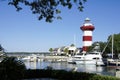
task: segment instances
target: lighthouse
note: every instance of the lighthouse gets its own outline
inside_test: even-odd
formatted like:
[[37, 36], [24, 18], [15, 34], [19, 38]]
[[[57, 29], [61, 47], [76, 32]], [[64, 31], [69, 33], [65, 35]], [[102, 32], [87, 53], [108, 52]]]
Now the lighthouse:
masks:
[[89, 18], [86, 18], [84, 23], [80, 28], [83, 32], [83, 49], [82, 47], [83, 53], [86, 53], [88, 48], [88, 47], [92, 45], [92, 33], [95, 28], [94, 27], [92, 23], [91, 23]]

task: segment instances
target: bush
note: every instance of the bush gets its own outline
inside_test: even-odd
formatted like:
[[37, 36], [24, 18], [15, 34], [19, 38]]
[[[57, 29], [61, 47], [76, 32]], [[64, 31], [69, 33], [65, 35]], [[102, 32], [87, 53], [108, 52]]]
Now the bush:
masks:
[[32, 78], [30, 79], [39, 78], [51, 78], [61, 80], [120, 80], [120, 79], [115, 77], [109, 76], [104, 76], [90, 73], [82, 72], [76, 72], [70, 71], [60, 70], [46, 69], [40, 69], [32, 70], [30, 69], [26, 71], [25, 79], [29, 79]]
[[24, 63], [22, 61], [18, 60], [16, 59], [18, 58], [12, 57], [7, 57], [3, 59], [3, 60], [0, 64], [0, 79], [3, 80], [19, 80], [23, 78], [24, 76], [25, 70], [26, 72], [26, 67]]

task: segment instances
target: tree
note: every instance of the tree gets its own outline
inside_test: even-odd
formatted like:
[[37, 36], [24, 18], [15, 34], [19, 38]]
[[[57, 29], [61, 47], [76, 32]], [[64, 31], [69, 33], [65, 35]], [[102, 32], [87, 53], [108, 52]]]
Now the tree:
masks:
[[21, 4], [26, 5], [24, 6], [29, 6], [33, 14], [38, 14], [39, 15], [38, 19], [41, 20], [41, 19], [45, 19], [46, 22], [52, 22], [54, 18], [61, 19], [61, 17], [59, 16], [55, 17], [56, 14], [60, 14], [61, 12], [58, 7], [58, 6], [67, 7], [69, 9], [71, 9], [73, 5], [73, 4], [77, 5], [77, 7], [79, 11], [83, 11], [83, 7], [84, 9], [83, 4], [88, 0], [8, 0], [8, 3], [9, 5], [13, 5], [16, 9], [18, 11], [22, 10], [22, 8]]
[[[88, 52], [92, 51], [93, 47], [93, 45], [91, 46], [89, 46], [87, 52]], [[93, 42], [93, 44], [94, 44], [94, 43]]]
[[[120, 33], [118, 34], [113, 34], [113, 51], [116, 55], [119, 53], [120, 53]], [[112, 50], [112, 36], [111, 34], [108, 38], [108, 41], [110, 38], [110, 41], [108, 45], [108, 48], [110, 52], [109, 53], [113, 52], [110, 50]]]
[[69, 46], [73, 47], [76, 45], [72, 44]]
[[[116, 34], [114, 34], [108, 36], [107, 41], [108, 42], [104, 42], [100, 41], [98, 42], [100, 45], [100, 51], [102, 52], [104, 50], [103, 55], [108, 54], [106, 53], [111, 53], [112, 51], [112, 35], [114, 36], [113, 41], [113, 45], [114, 43], [113, 47], [113, 51], [115, 55], [118, 55], [120, 52], [120, 33]], [[93, 48], [95, 43], [96, 43], [95, 41], [92, 45], [92, 47], [91, 45], [88, 49], [88, 51], [91, 51]], [[105, 48], [105, 50], [103, 49]]]
[[8, 57], [4, 58], [4, 59], [0, 64], [0, 79], [3, 80], [19, 80], [23, 78], [24, 76], [24, 75], [26, 68], [25, 64], [21, 61], [20, 60], [16, 60], [18, 59], [14, 57]]
[[53, 50], [51, 47], [49, 50], [52, 54]]
[[67, 55], [68, 52], [68, 48], [65, 48], [64, 51]]
[[2, 46], [1, 45], [0, 43], [0, 51], [4, 50]]
[[3, 48], [1, 44], [0, 45], [0, 51], [4, 52], [5, 49]]
[[0, 43], [0, 58], [4, 58], [6, 56], [5, 51], [5, 50], [1, 45]]
[[91, 45], [93, 46], [89, 46], [87, 52], [94, 51], [94, 50], [101, 51], [100, 47], [100, 43], [102, 42], [95, 42]]

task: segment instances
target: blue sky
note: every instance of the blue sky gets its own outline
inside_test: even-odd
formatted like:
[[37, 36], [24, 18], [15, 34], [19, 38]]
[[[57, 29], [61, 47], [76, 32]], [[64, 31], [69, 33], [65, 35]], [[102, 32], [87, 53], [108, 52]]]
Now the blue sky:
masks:
[[23, 6], [23, 10], [19, 12], [16, 12], [15, 8], [12, 6], [8, 6], [6, 1], [4, 1], [0, 2], [0, 44], [9, 52], [45, 52], [49, 51], [49, 48], [52, 48], [64, 46], [68, 46], [74, 43], [74, 34], [76, 37], [76, 46], [78, 47], [82, 47], [82, 37], [83, 33], [80, 29], [80, 26], [84, 23], [84, 19], [87, 17], [89, 17], [94, 25], [95, 26], [95, 30], [93, 32], [93, 42], [98, 41], [107, 41], [108, 36], [114, 33], [116, 33], [114, 34], [120, 33], [120, 9], [120, 0], [89, 0], [85, 3], [84, 8], [84, 12], [79, 12], [74, 6], [70, 11], [69, 9], [60, 7], [62, 12], [60, 15], [61, 17], [62, 15], [62, 20], [55, 20], [51, 23], [46, 23], [44, 20], [40, 21], [37, 20], [37, 15], [33, 15], [29, 9], [28, 8], [28, 7]]

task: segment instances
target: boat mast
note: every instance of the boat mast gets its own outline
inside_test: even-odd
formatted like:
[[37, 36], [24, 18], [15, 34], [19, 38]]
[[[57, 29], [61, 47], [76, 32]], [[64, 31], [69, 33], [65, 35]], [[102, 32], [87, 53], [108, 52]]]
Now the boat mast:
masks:
[[102, 53], [100, 54], [104, 54], [103, 53], [107, 47], [112, 37], [111, 36], [107, 43], [103, 50], [102, 49]]
[[114, 43], [113, 45], [114, 35], [112, 35], [112, 59], [113, 57], [113, 49]]

